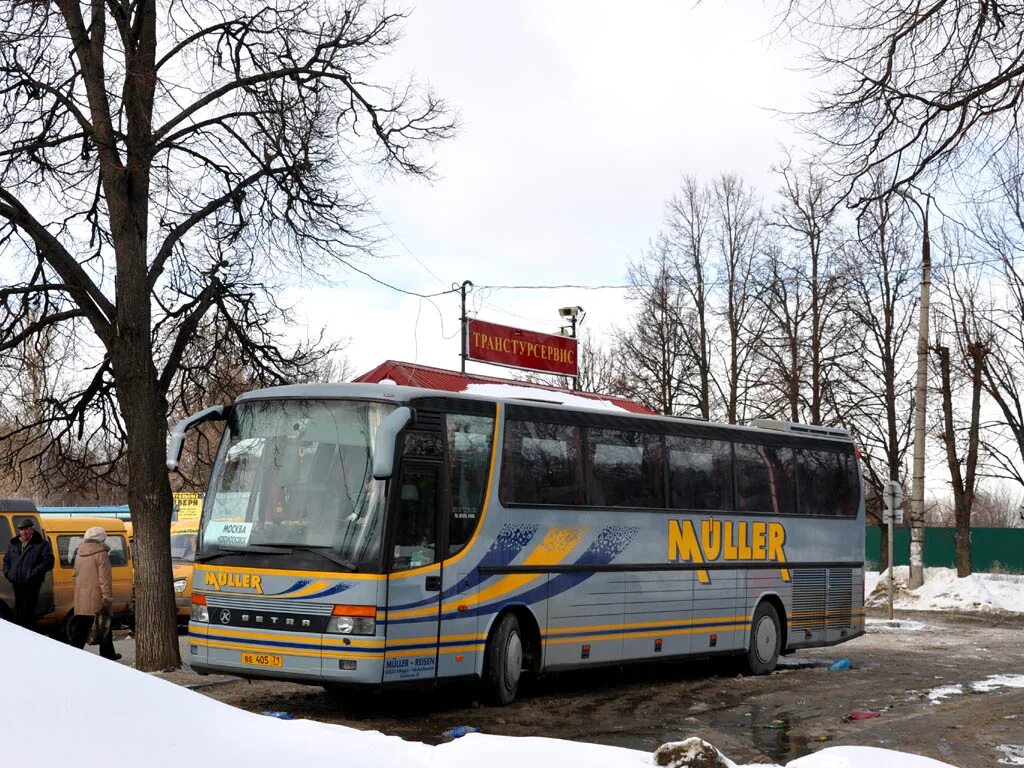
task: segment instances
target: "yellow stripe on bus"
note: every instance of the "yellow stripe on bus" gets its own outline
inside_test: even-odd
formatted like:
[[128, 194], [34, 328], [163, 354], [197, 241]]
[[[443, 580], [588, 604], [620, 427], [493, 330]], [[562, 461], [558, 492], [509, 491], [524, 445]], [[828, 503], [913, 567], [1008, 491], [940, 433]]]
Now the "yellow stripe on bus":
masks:
[[383, 651], [373, 651], [361, 653], [327, 652], [317, 649], [311, 650], [272, 645], [263, 645], [255, 646], [243, 643], [224, 642], [199, 638], [190, 638], [190, 643], [200, 646], [229, 650], [246, 651], [258, 653], [274, 653], [282, 655], [338, 659], [369, 659], [374, 660], [384, 656]]

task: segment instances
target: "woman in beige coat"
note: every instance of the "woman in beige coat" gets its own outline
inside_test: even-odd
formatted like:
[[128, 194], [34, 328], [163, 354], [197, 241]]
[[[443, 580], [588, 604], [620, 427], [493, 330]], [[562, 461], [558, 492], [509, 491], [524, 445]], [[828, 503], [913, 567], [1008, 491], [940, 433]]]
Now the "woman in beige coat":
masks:
[[74, 615], [71, 620], [70, 635], [71, 644], [78, 648], [84, 648], [94, 621], [100, 630], [99, 643], [100, 654], [105, 658], [116, 660], [121, 657], [115, 651], [110, 630], [109, 612], [112, 604], [112, 574], [108, 548], [105, 543], [106, 533], [102, 527], [96, 526], [88, 529], [74, 559]]

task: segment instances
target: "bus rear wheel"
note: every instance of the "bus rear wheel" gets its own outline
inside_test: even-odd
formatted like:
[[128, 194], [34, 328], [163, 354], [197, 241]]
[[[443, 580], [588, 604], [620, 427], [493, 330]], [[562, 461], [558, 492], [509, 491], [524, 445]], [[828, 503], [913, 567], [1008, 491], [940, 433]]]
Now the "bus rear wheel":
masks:
[[484, 686], [485, 697], [489, 703], [501, 706], [511, 703], [515, 698], [519, 683], [523, 670], [523, 642], [518, 620], [514, 614], [507, 613], [500, 619], [493, 632], [486, 648]]
[[749, 674], [758, 675], [768, 674], [775, 669], [781, 649], [782, 634], [778, 614], [774, 606], [770, 603], [765, 601], [760, 603], [755, 611], [751, 625], [749, 648], [746, 657], [744, 667]]

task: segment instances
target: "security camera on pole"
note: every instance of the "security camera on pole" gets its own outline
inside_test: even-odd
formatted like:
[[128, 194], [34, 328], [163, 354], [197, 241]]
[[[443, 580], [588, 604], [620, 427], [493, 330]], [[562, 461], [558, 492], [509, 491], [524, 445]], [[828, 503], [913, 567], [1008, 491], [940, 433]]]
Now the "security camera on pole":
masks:
[[903, 513], [902, 509], [903, 497], [902, 489], [898, 481], [890, 480], [884, 486], [882, 496], [884, 506], [883, 521], [888, 524], [888, 562], [889, 566], [888, 581], [888, 616], [891, 621], [894, 617], [893, 608], [893, 577], [894, 569], [893, 554], [894, 524], [903, 524]]

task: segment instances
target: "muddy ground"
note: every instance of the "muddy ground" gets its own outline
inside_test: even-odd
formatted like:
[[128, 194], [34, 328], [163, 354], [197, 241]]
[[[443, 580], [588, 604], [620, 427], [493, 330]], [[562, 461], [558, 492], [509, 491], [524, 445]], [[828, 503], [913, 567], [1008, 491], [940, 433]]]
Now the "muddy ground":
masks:
[[[528, 687], [512, 705], [502, 708], [480, 707], [469, 687], [363, 696], [343, 706], [329, 700], [320, 688], [283, 683], [243, 681], [178, 672], [165, 676], [218, 700], [256, 712], [275, 711], [382, 732], [429, 743], [439, 743], [445, 730], [460, 725], [476, 726], [488, 733], [521, 736], [542, 736], [608, 744], [650, 751], [663, 743], [697, 734], [739, 763], [767, 758], [782, 763], [833, 744], [872, 745], [930, 756], [963, 768], [994, 766], [1008, 755], [1024, 754], [1024, 688], [1004, 684], [985, 691], [971, 690], [970, 684], [997, 675], [1024, 676], [1024, 618], [923, 613], [898, 615], [903, 627], [886, 628], [882, 615], [869, 613], [869, 634], [840, 646], [799, 652], [784, 659], [779, 670], [765, 677], [736, 677], [725, 664], [706, 662], [652, 665], [551, 676]], [[829, 664], [844, 657], [852, 662], [849, 671], [829, 671]], [[964, 692], [940, 697], [943, 688], [961, 684]], [[877, 717], [850, 719], [857, 712], [878, 713]], [[908, 629], [919, 621], [924, 628]]]

